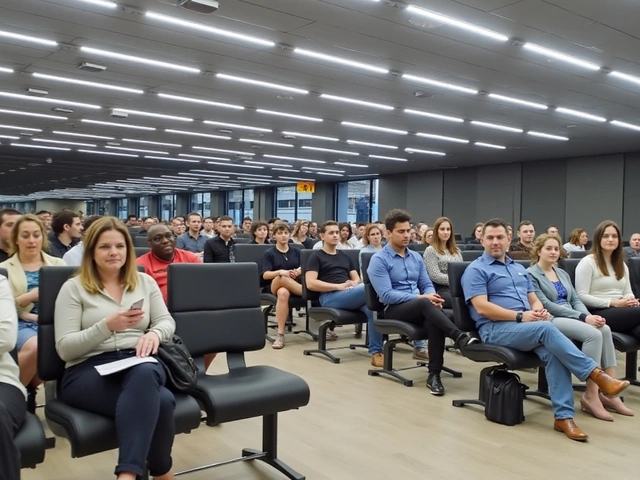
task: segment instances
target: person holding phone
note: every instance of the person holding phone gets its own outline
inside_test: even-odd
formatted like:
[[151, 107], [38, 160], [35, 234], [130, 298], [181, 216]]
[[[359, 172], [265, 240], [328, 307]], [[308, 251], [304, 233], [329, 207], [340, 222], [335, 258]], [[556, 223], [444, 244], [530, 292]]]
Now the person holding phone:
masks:
[[100, 376], [95, 367], [132, 356], [147, 357], [156, 353], [160, 343], [169, 341], [175, 330], [175, 323], [168, 311], [157, 283], [148, 275], [137, 271], [133, 245], [124, 223], [115, 217], [104, 217], [94, 223], [86, 233], [82, 264], [77, 275], [62, 286], [56, 302], [55, 317], [55, 339], [57, 352], [66, 363], [66, 369], [60, 384], [60, 396], [68, 405], [115, 419], [119, 444], [119, 458], [115, 470], [118, 480], [133, 480], [144, 474], [147, 465], [151, 475], [157, 480], [173, 480], [171, 452], [173, 443], [175, 397], [165, 386], [166, 375], [160, 363], [143, 363], [108, 376]]

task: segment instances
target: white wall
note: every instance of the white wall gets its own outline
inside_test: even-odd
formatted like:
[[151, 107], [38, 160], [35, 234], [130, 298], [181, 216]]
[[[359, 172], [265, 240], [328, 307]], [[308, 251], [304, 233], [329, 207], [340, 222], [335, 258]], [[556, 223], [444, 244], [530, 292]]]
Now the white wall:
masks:
[[86, 202], [82, 200], [68, 200], [48, 199], [43, 200], [38, 200], [36, 203], [36, 211], [45, 210], [52, 212], [61, 211], [59, 210], [68, 209], [77, 212], [81, 211], [86, 213]]

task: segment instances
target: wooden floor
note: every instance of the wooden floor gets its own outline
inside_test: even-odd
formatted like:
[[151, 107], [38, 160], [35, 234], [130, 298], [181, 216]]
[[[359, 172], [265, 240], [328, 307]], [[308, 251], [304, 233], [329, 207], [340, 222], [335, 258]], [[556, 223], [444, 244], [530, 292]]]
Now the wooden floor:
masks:
[[[388, 479], [510, 480], [539, 478], [554, 479], [638, 479], [638, 444], [640, 440], [640, 418], [615, 417], [615, 423], [602, 422], [582, 412], [576, 412], [576, 422], [591, 436], [587, 444], [569, 441], [564, 435], [553, 431], [550, 402], [539, 399], [525, 401], [526, 422], [513, 428], [488, 422], [476, 407], [453, 408], [452, 399], [476, 398], [479, 366], [453, 352], [445, 353], [445, 364], [462, 372], [464, 377], [456, 379], [443, 375], [446, 393], [444, 397], [431, 397], [425, 386], [426, 370], [411, 370], [406, 375], [416, 381], [412, 389], [385, 378], [368, 376], [369, 359], [364, 350], [344, 350], [337, 352], [343, 361], [336, 365], [318, 356], [302, 356], [302, 350], [312, 345], [307, 336], [287, 335], [286, 349], [275, 351], [269, 347], [248, 356], [249, 364], [267, 364], [298, 374], [311, 385], [311, 403], [302, 410], [281, 413], [279, 453], [281, 459], [311, 480]], [[191, 434], [176, 436], [173, 454], [175, 469], [181, 470], [238, 456], [243, 447], [261, 447], [261, 419], [252, 419], [212, 428], [203, 425]], [[33, 470], [23, 470], [23, 479], [97, 480], [111, 478], [116, 458], [115, 451], [80, 459], [70, 459], [68, 443], [58, 438], [56, 449], [47, 451], [45, 462]], [[239, 463], [199, 472], [183, 477], [192, 480], [217, 479], [223, 480], [280, 479], [285, 478], [262, 463]], [[640, 387], [630, 387], [623, 398], [640, 415]], [[414, 364], [409, 347], [401, 346], [397, 355], [398, 367]], [[350, 343], [353, 329], [336, 329], [342, 338], [331, 346]], [[535, 386], [535, 374], [523, 372], [521, 376], [531, 387]], [[212, 368], [213, 372], [222, 371], [226, 363], [219, 356]], [[623, 371], [624, 359], [620, 355], [618, 370]]]

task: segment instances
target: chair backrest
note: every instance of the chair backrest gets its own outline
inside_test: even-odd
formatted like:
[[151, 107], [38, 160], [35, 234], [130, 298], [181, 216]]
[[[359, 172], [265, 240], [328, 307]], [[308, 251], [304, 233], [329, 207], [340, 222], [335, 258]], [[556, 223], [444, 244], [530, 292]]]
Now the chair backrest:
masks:
[[485, 251], [473, 250], [465, 250], [461, 252], [462, 254], [463, 261], [467, 262], [472, 261], [480, 257], [484, 252]]
[[457, 234], [454, 234], [454, 239], [457, 243], [459, 241], [463, 241], [463, 240], [462, 236], [463, 235], [455, 233]]
[[508, 252], [508, 256], [512, 258], [514, 260], [530, 260], [531, 256], [528, 252], [522, 251], [511, 251], [513, 252]]
[[640, 299], [640, 258], [631, 258], [626, 261], [629, 269], [631, 286], [635, 296]]
[[378, 295], [370, 281], [367, 270], [369, 266], [371, 259], [376, 252], [364, 252], [362, 255], [362, 266], [361, 264], [363, 280], [365, 287], [366, 300], [368, 309], [374, 312], [382, 312], [384, 309], [384, 305], [379, 299]]
[[261, 272], [264, 258], [264, 253], [275, 246], [272, 244], [235, 244], [235, 259], [237, 263], [250, 262], [258, 264], [258, 272]]
[[136, 235], [137, 236], [132, 236], [132, 240], [134, 245], [134, 247], [149, 247], [148, 241], [146, 236]]
[[258, 266], [254, 263], [238, 263], [194, 264], [169, 264], [168, 275], [168, 307], [176, 323], [176, 334], [180, 336], [193, 356], [200, 357], [206, 354], [219, 352], [238, 353], [264, 349], [264, 321], [261, 310], [258, 277]]
[[531, 260], [529, 259], [523, 260], [525, 259], [513, 259], [515, 263], [517, 263], [521, 265], [526, 269], [530, 267], [531, 265]]
[[253, 239], [250, 237], [235, 237], [233, 240], [236, 245], [241, 244], [247, 244]]
[[559, 263], [560, 268], [567, 272], [569, 275], [572, 283], [575, 287], [575, 272], [576, 268], [580, 261], [580, 259], [576, 258], [568, 258], [566, 259], [561, 259]]
[[476, 331], [476, 326], [475, 321], [471, 318], [462, 287], [461, 282], [462, 275], [471, 262], [450, 262], [448, 265], [448, 271], [450, 291], [452, 299], [452, 306], [454, 317], [454, 322], [458, 328], [464, 331]]
[[484, 246], [480, 244], [467, 244], [467, 250], [476, 251], [484, 251]]
[[45, 266], [40, 269], [39, 277], [38, 334], [37, 340], [38, 344], [37, 369], [39, 378], [45, 381], [58, 380], [65, 371], [65, 362], [59, 357], [55, 347], [55, 330], [54, 325], [55, 305], [58, 294], [64, 283], [76, 273], [78, 267], [66, 266]]
[[250, 239], [252, 238], [250, 234], [242, 232], [240, 233], [236, 233], [234, 239], [242, 238], [246, 238]]
[[150, 248], [148, 247], [134, 247], [136, 259], [149, 252], [150, 252]]
[[575, 258], [579, 259], [583, 258], [589, 254], [589, 251], [585, 250], [583, 251], [573, 251], [569, 252], [569, 258]]
[[408, 249], [421, 253], [422, 255], [428, 246], [427, 244], [419, 243], [413, 243], [415, 244], [411, 244], [407, 247], [410, 248]]

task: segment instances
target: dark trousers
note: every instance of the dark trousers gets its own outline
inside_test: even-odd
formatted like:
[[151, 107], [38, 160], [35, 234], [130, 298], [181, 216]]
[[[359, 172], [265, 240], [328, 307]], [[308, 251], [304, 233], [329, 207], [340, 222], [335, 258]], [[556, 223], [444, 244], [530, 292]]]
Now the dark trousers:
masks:
[[63, 376], [60, 393], [62, 399], [71, 406], [115, 419], [119, 450], [119, 459], [114, 473], [130, 472], [141, 476], [148, 465], [150, 475], [159, 476], [168, 472], [172, 466], [171, 452], [175, 431], [174, 417], [175, 399], [172, 393], [165, 387], [166, 375], [163, 367], [158, 363], [145, 363], [108, 376], [100, 376], [94, 367], [99, 365], [131, 356], [132, 351], [120, 351], [100, 354], [66, 370]]
[[589, 309], [595, 315], [599, 315], [605, 318], [607, 324], [613, 332], [624, 333], [631, 335], [640, 340], [640, 308], [636, 307], [621, 307], [617, 308], [613, 307], [612, 308], [600, 309]]
[[24, 394], [15, 386], [4, 383], [0, 383], [0, 480], [20, 480], [20, 454], [18, 449], [14, 442], [14, 436], [23, 423], [26, 413], [26, 402]]
[[449, 286], [445, 285], [434, 284], [434, 288], [436, 289], [436, 293], [442, 297], [444, 301], [443, 308], [452, 309], [452, 299]]
[[444, 361], [445, 341], [446, 337], [457, 339], [461, 332], [438, 307], [434, 306], [427, 298], [418, 298], [401, 304], [389, 305], [385, 311], [385, 316], [389, 318], [401, 320], [416, 324], [424, 327], [428, 333], [428, 347], [429, 359], [428, 368], [430, 373], [440, 373], [442, 369]]

